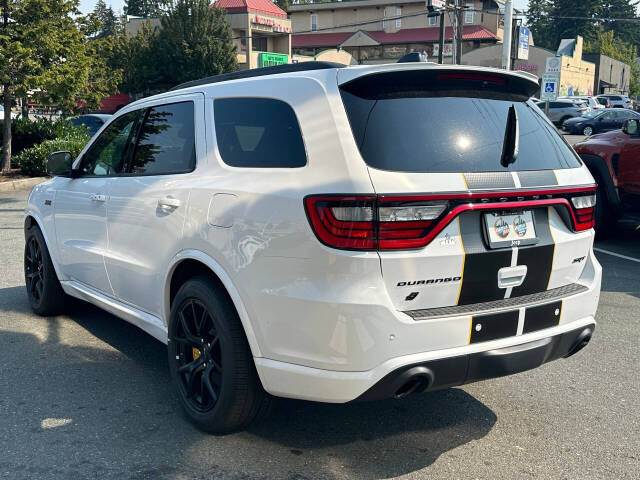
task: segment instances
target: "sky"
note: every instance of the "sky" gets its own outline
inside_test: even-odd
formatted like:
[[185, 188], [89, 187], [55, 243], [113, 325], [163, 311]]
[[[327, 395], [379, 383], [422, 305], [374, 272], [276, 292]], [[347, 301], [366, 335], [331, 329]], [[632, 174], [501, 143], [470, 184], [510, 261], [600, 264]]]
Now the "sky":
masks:
[[[98, 0], [80, 0], [80, 8], [83, 13], [87, 13], [93, 10], [94, 7]], [[111, 5], [114, 11], [118, 12], [122, 10], [124, 4], [124, 0], [105, 0], [106, 3]], [[515, 0], [514, 6], [518, 9], [525, 9], [528, 2], [528, 0]]]

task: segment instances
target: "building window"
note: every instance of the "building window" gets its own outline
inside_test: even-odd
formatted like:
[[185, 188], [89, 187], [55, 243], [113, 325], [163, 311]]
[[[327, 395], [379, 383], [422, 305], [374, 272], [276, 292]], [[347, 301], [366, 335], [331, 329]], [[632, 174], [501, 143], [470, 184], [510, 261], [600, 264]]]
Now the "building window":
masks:
[[464, 23], [467, 24], [473, 24], [474, 22], [474, 16], [475, 12], [473, 11], [475, 7], [474, 6], [473, 4], [468, 4], [466, 5], [467, 9], [464, 15]]
[[428, 18], [428, 25], [430, 26], [434, 26], [438, 25], [438, 16], [431, 16], [429, 17]]
[[383, 12], [383, 18], [382, 25], [382, 29], [386, 29], [387, 24], [386, 20], [383, 19], [386, 18], [387, 14], [386, 13], [386, 9], [384, 9]]
[[310, 17], [310, 27], [311, 31], [316, 31], [318, 30], [317, 19], [317, 15], [315, 14], [311, 14]]
[[[401, 18], [397, 18], [395, 22], [396, 29], [397, 28], [401, 28], [402, 24], [402, 20]], [[402, 8], [398, 7], [396, 9], [396, 17], [401, 17], [402, 15]]]

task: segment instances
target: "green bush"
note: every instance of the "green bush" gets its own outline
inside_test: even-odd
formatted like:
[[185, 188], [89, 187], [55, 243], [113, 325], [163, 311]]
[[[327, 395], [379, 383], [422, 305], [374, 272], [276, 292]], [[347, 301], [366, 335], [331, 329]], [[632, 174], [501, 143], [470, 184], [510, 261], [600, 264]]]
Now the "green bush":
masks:
[[[36, 119], [35, 121], [20, 118], [12, 121], [12, 155], [18, 155], [24, 150], [30, 148], [47, 140], [52, 140], [58, 138], [63, 138], [72, 137], [86, 133], [86, 129], [81, 126], [75, 126], [66, 120], [53, 121], [43, 118]], [[0, 136], [3, 131], [3, 125], [4, 121], [0, 121]]]
[[70, 151], [75, 158], [84, 147], [90, 138], [86, 133], [75, 133], [74, 135], [66, 138], [59, 138], [45, 141], [30, 148], [24, 150], [18, 155], [12, 159], [12, 163], [17, 167], [19, 167], [24, 175], [33, 176], [42, 176], [46, 175], [46, 159], [49, 154], [55, 151]]

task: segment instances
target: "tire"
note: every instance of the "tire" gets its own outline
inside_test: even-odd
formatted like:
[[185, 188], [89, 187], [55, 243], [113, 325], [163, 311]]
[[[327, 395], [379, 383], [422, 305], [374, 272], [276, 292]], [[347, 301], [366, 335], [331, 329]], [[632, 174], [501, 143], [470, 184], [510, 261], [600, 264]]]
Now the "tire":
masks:
[[603, 239], [609, 236], [615, 228], [617, 220], [611, 209], [604, 190], [599, 181], [599, 185], [597, 189], [596, 194], [595, 221], [595, 229], [597, 238]]
[[274, 399], [265, 392], [258, 377], [248, 343], [237, 312], [227, 297], [205, 276], [188, 280], [179, 290], [172, 305], [168, 329], [168, 357], [171, 376], [184, 410], [189, 420], [202, 430], [211, 433], [226, 433], [242, 429], [267, 414]]
[[42, 233], [36, 224], [27, 230], [25, 240], [24, 262], [25, 282], [29, 302], [32, 309], [36, 314], [43, 316], [52, 316], [61, 313], [64, 309], [65, 301], [68, 297], [64, 292], [58, 279]]
[[585, 126], [583, 129], [583, 135], [588, 137], [592, 135], [593, 135], [594, 132], [593, 127], [589, 126]]

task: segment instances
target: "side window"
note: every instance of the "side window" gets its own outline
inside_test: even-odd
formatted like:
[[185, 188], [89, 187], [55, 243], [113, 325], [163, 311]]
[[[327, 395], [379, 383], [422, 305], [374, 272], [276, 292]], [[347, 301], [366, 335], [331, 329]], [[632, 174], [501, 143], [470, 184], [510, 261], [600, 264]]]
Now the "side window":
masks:
[[121, 173], [123, 165], [123, 161], [127, 148], [133, 140], [134, 134], [134, 125], [138, 116], [141, 111], [132, 111], [118, 118], [111, 123], [94, 142], [83, 156], [80, 167], [80, 174], [94, 176], [104, 176], [115, 175]]
[[219, 152], [226, 165], [237, 167], [279, 168], [303, 167], [306, 163], [306, 154], [299, 125], [293, 109], [286, 103], [277, 99], [255, 98], [227, 98], [214, 100], [215, 129]]
[[189, 101], [152, 107], [147, 110], [140, 131], [128, 173], [136, 175], [155, 175], [185, 173], [194, 170], [195, 164], [194, 103]]

